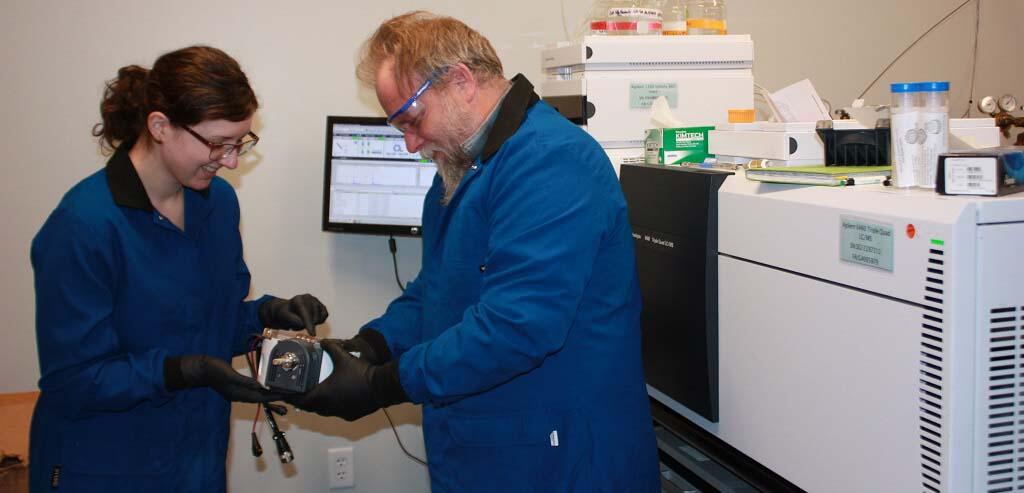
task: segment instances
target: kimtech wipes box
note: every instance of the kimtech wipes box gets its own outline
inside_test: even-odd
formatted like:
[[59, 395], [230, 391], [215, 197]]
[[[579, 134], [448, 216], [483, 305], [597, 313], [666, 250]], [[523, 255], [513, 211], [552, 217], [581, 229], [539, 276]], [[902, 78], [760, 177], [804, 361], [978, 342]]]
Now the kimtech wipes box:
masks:
[[647, 130], [645, 142], [645, 161], [649, 164], [658, 164], [677, 165], [686, 163], [695, 164], [703, 163], [706, 157], [714, 157], [708, 153], [708, 133], [716, 127], [710, 126], [693, 127], [652, 129]]

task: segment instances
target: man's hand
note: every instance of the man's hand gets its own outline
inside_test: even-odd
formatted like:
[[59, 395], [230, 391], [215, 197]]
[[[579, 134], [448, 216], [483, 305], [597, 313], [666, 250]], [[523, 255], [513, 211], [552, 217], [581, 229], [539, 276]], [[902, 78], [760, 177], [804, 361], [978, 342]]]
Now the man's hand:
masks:
[[259, 308], [258, 313], [259, 318], [264, 327], [279, 329], [299, 330], [304, 329], [312, 336], [316, 335], [315, 326], [324, 322], [328, 316], [327, 308], [315, 297], [309, 294], [302, 294], [287, 300], [279, 298], [272, 298], [263, 303]]
[[221, 359], [207, 355], [187, 355], [178, 357], [170, 357], [165, 360], [164, 371], [166, 387], [170, 390], [180, 390], [186, 388], [207, 386], [216, 391], [228, 401], [239, 402], [268, 402], [282, 399], [284, 395], [271, 392], [263, 388], [255, 379], [241, 375], [232, 368], [229, 363]]
[[350, 353], [358, 353], [352, 355], [373, 365], [379, 365], [387, 362], [391, 360], [391, 355], [386, 342], [382, 335], [371, 327], [363, 330], [351, 339], [341, 340], [340, 342], [343, 348]]
[[284, 400], [299, 408], [322, 415], [340, 417], [348, 421], [353, 421], [374, 412], [382, 407], [409, 400], [399, 382], [397, 361], [376, 367], [365, 361], [354, 357], [345, 349], [343, 341], [332, 339], [321, 340], [322, 346], [331, 358], [334, 366], [331, 375], [305, 395], [291, 396]]

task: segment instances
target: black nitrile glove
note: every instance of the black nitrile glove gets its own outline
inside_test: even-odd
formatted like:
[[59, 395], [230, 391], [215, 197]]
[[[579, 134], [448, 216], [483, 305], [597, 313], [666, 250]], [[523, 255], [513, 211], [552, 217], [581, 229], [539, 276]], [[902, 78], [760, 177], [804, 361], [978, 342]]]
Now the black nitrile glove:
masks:
[[379, 365], [387, 362], [391, 360], [391, 353], [383, 336], [377, 331], [371, 328], [364, 329], [351, 339], [341, 340], [340, 343], [345, 350], [351, 353], [355, 352], [359, 353], [358, 358], [363, 360], [373, 365]]
[[258, 309], [258, 317], [263, 326], [274, 329], [305, 330], [312, 336], [316, 335], [315, 326], [324, 322], [328, 315], [326, 307], [315, 297], [309, 294], [302, 294], [287, 300], [279, 298], [272, 298], [263, 303]]
[[268, 402], [282, 399], [283, 395], [271, 392], [262, 387], [255, 379], [241, 375], [233, 369], [229, 363], [221, 359], [206, 355], [188, 355], [177, 357], [169, 357], [165, 359], [164, 368], [165, 387], [169, 390], [179, 390], [187, 388], [209, 386], [227, 400], [235, 402]]
[[286, 397], [285, 401], [299, 408], [325, 416], [334, 416], [353, 421], [372, 413], [381, 408], [410, 400], [400, 385], [398, 371], [398, 361], [393, 361], [383, 365], [375, 366], [354, 357], [343, 347], [342, 341], [334, 339], [321, 340], [322, 347], [331, 357], [334, 367], [330, 376], [306, 394]]

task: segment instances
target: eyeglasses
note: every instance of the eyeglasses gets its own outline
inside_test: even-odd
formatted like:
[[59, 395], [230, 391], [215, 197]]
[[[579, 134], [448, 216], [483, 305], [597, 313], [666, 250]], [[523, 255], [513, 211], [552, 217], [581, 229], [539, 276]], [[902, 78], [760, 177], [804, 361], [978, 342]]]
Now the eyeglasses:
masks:
[[[424, 103], [419, 99], [424, 92], [431, 87], [435, 80], [447, 72], [448, 67], [443, 67], [434, 71], [431, 75], [404, 104], [387, 118], [387, 123], [404, 134], [423, 112], [425, 107]], [[395, 119], [404, 115], [400, 122]]]
[[210, 149], [209, 159], [212, 161], [218, 161], [222, 160], [234, 151], [238, 157], [243, 155], [254, 147], [259, 141], [259, 137], [251, 131], [246, 135], [252, 138], [235, 144], [227, 143], [217, 144], [210, 142], [188, 126], [182, 125], [185, 130]]

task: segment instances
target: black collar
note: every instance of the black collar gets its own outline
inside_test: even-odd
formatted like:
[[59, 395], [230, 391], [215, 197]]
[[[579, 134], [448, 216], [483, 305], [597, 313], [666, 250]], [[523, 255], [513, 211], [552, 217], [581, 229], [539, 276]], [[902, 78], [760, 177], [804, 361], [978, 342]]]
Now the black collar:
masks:
[[526, 113], [534, 104], [540, 100], [539, 96], [533, 91], [534, 87], [522, 74], [517, 74], [511, 81], [511, 88], [502, 101], [495, 122], [488, 135], [480, 158], [481, 162], [487, 162], [500, 148], [520, 127], [525, 117]]
[[[114, 201], [117, 205], [141, 210], [153, 213], [154, 208], [147, 194], [139, 176], [128, 154], [134, 142], [130, 141], [121, 144], [107, 163], [106, 168], [107, 182]], [[195, 191], [205, 198], [209, 196], [209, 188]]]
[[134, 142], [125, 142], [117, 148], [114, 154], [108, 161], [106, 167], [107, 180], [114, 202], [118, 205], [152, 212], [154, 208], [146, 192], [139, 176], [127, 153], [132, 146]]

